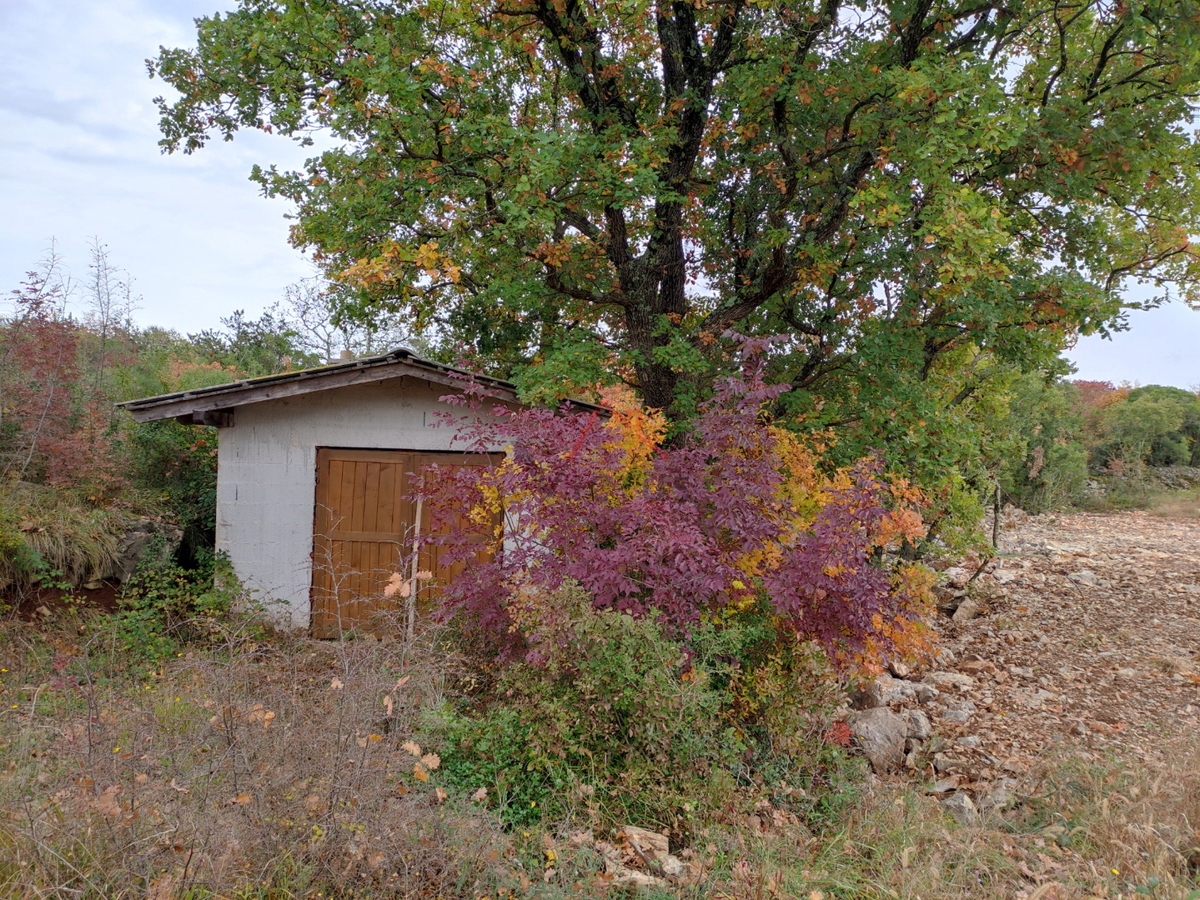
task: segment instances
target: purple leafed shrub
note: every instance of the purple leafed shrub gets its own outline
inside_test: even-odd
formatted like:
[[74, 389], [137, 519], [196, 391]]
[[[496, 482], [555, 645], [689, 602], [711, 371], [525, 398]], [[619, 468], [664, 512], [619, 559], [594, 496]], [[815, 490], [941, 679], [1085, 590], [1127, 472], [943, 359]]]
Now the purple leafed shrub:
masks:
[[[570, 581], [582, 585], [597, 609], [614, 608], [638, 617], [655, 614], [670, 632], [683, 636], [704, 617], [732, 615], [765, 594], [779, 627], [800, 638], [816, 640], [836, 659], [848, 660], [868, 646], [887, 652], [891, 625], [913, 616], [918, 600], [880, 559], [879, 547], [902, 532], [899, 522], [920, 524], [884, 481], [881, 461], [871, 458], [829, 480], [817, 475], [811, 454], [793, 437], [763, 421], [763, 406], [787, 388], [764, 383], [762, 354], [747, 351], [741, 376], [723, 380], [686, 435], [665, 446], [647, 438], [640, 447], [635, 419], [618, 411], [612, 418], [566, 406], [558, 411], [490, 406], [477, 384], [446, 400], [462, 407], [466, 416], [455, 417], [467, 451], [483, 451], [507, 442], [511, 451], [505, 463], [488, 469], [449, 466], [429, 468], [420, 477], [418, 491], [433, 510], [429, 541], [438, 543], [441, 563], [466, 562], [463, 573], [443, 591], [439, 615], [459, 620], [508, 652], [525, 651], [523, 622], [555, 616], [542, 600]], [[479, 562], [480, 535], [484, 535], [493, 553], [491, 561]], [[807, 474], [797, 474], [796, 457], [807, 454]]]

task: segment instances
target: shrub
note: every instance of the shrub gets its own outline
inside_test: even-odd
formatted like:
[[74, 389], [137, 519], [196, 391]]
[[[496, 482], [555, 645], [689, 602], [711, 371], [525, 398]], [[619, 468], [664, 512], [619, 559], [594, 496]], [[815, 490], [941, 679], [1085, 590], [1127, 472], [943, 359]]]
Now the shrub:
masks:
[[[1024, 376], [1014, 386], [1010, 402], [1009, 423], [1022, 445], [1000, 472], [1000, 483], [1006, 498], [1023, 509], [1036, 513], [1078, 502], [1083, 498], [1087, 479], [1087, 451], [1083, 442], [1083, 420], [1078, 408], [1084, 403], [1081, 388], [1032, 376]], [[1096, 393], [1095, 388], [1089, 388], [1089, 397]]]
[[216, 440], [210, 429], [171, 421], [138, 423], [130, 427], [127, 439], [132, 465], [131, 479], [136, 486], [153, 493], [166, 512], [184, 531], [180, 557], [190, 562], [214, 547], [216, 507]]
[[[515, 618], [522, 604], [532, 604], [532, 620], [559, 614], [538, 602], [571, 581], [580, 584], [596, 607], [657, 619], [672, 638], [683, 638], [699, 624], [767, 596], [780, 634], [818, 642], [832, 659], [844, 664], [895, 650], [895, 639], [920, 617], [927, 594], [917, 573], [894, 563], [887, 552], [921, 535], [920, 495], [901, 481], [886, 482], [881, 459], [869, 458], [828, 478], [819, 471], [819, 449], [762, 420], [764, 406], [785, 389], [764, 384], [762, 355], [749, 346], [742, 376], [722, 382], [689, 431], [665, 445], [663, 420], [632, 405], [617, 405], [611, 417], [495, 406], [486, 420], [468, 390], [465, 400], [476, 414], [464, 427], [474, 450], [488, 450], [500, 432], [513, 444], [513, 454], [498, 467], [432, 467], [418, 489], [432, 508], [434, 522], [425, 540], [438, 544], [442, 563], [472, 563], [444, 592], [442, 613], [511, 653], [541, 652], [527, 645], [528, 624]], [[480, 537], [490, 543], [492, 562], [477, 561]]]
[[[440, 564], [470, 563], [441, 594], [440, 615], [454, 622], [474, 647], [485, 687], [467, 711], [447, 710], [435, 728], [448, 777], [465, 790], [486, 787], [511, 825], [577, 812], [607, 826], [632, 821], [687, 832], [694, 817], [739, 804], [733, 786], [808, 785], [797, 796], [826, 796], [836, 764], [827, 736], [836, 668], [876, 665], [890, 655], [905, 655], [921, 645], [930, 574], [894, 553], [921, 535], [920, 494], [884, 478], [882, 461], [873, 457], [831, 475], [821, 474], [820, 449], [763, 420], [763, 408], [783, 390], [764, 384], [761, 353], [749, 346], [741, 377], [725, 381], [688, 430], [665, 443], [666, 422], [623, 398], [611, 398], [612, 416], [496, 406], [485, 420], [473, 386], [464, 401], [477, 416], [466, 426], [474, 450], [491, 449], [499, 427], [514, 449], [497, 467], [434, 467], [423, 474], [419, 491], [434, 513], [426, 540], [438, 547]], [[490, 545], [491, 562], [477, 559], [481, 538]]]
[[609, 828], [628, 823], [651, 824], [685, 836], [716, 813], [747, 806], [755, 788], [783, 788], [786, 804], [809, 816], [829, 805], [829, 790], [842, 782], [832, 774], [841, 766], [842, 750], [828, 739], [829, 720], [840, 694], [822, 652], [812, 644], [778, 643], [766, 604], [742, 610], [730, 621], [704, 623], [691, 634], [687, 647], [671, 638], [660, 623], [609, 608], [597, 610], [578, 585], [568, 584], [544, 599], [560, 616], [531, 624], [527, 636], [537, 662], [522, 660], [505, 667], [492, 689], [464, 712], [446, 707], [428, 725], [428, 741], [443, 748], [441, 774], [452, 786], [472, 794], [483, 787], [508, 826], [583, 818], [588, 825]]
[[204, 639], [231, 610], [239, 594], [236, 581], [224, 560], [210, 556], [205, 564], [195, 569], [183, 569], [151, 547], [119, 596], [115, 628], [123, 643], [123, 650], [147, 662], [169, 657], [182, 643]]
[[493, 695], [500, 700], [474, 715], [449, 717], [442, 768], [453, 782], [468, 790], [486, 786], [509, 824], [520, 824], [581, 809], [609, 824], [630, 821], [678, 826], [691, 806], [702, 806], [704, 797], [719, 797], [731, 788], [733, 767], [744, 744], [720, 713], [727, 708], [728, 673], [722, 686], [713, 674], [729, 666], [689, 655], [652, 620], [632, 616], [613, 609], [594, 610], [589, 597], [576, 585], [565, 585], [546, 599], [561, 615], [532, 625], [526, 636], [537, 652], [537, 662], [520, 661], [505, 669]]

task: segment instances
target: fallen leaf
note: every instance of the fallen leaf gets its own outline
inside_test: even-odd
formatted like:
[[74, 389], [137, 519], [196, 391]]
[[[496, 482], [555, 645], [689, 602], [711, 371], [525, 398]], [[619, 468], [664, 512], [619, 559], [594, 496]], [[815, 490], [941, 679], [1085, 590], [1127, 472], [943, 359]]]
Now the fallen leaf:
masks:
[[471, 797], [473, 802], [481, 803], [485, 802], [488, 796], [488, 791], [486, 787], [481, 787], [474, 792]]
[[334, 690], [340, 690], [344, 688], [344, 684], [339, 678], [335, 677], [330, 681], [330, 688]]
[[170, 787], [181, 794], [189, 794], [191, 793], [190, 789], [179, 784], [176, 779], [173, 778], [170, 783]]
[[150, 885], [146, 896], [146, 900], [173, 900], [176, 896], [176, 884], [174, 874], [169, 872], [161, 875], [152, 881]]
[[429, 772], [421, 762], [417, 762], [414, 766], [413, 770], [413, 774], [416, 779], [422, 782], [427, 782], [429, 778]]
[[119, 801], [116, 798], [122, 789], [118, 786], [114, 785], [107, 788], [93, 801], [93, 805], [96, 810], [104, 815], [112, 817], [119, 816], [122, 811]]
[[414, 741], [410, 740], [401, 745], [401, 749], [415, 757], [420, 758], [422, 754], [421, 746]]
[[244, 806], [250, 803], [253, 799], [251, 794], [244, 792], [239, 794], [231, 801], [235, 804]]
[[436, 754], [431, 752], [421, 756], [421, 762], [431, 771], [436, 770], [440, 764], [440, 757]]
[[436, 798], [439, 803], [444, 802], [447, 798], [448, 794], [443, 788], [439, 787], [435, 791]]

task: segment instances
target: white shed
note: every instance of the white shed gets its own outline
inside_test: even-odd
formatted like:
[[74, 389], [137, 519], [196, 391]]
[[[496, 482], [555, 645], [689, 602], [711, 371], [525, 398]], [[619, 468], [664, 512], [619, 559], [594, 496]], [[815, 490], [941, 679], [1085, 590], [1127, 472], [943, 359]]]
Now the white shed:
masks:
[[[439, 398], [460, 388], [462, 371], [417, 357], [403, 349], [379, 356], [123, 403], [138, 422], [174, 418], [186, 423], [216, 426], [219, 432], [216, 547], [228, 555], [238, 579], [260, 599], [277, 603], [281, 622], [328, 638], [350, 628], [368, 628], [383, 604], [383, 584], [410, 559], [414, 511], [407, 498], [409, 475], [432, 461], [481, 465], [490, 456], [468, 454], [453, 442], [457, 431], [436, 415], [453, 409]], [[515, 387], [509, 382], [477, 376], [502, 402], [516, 402]], [[422, 560], [422, 567], [437, 569], [437, 558]]]

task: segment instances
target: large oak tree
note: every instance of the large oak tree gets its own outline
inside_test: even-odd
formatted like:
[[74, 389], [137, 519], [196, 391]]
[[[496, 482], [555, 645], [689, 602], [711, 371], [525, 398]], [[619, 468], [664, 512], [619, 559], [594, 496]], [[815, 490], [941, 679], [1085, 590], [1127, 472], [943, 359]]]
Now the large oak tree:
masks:
[[537, 360], [544, 377], [586, 382], [602, 367], [621, 372], [653, 406], [686, 413], [690, 388], [726, 332], [789, 335], [774, 361], [799, 403], [826, 402], [841, 420], [887, 420], [911, 409], [909, 428], [970, 395], [988, 368], [1044, 366], [1073, 334], [1119, 325], [1126, 282], [1140, 279], [1196, 299], [1196, 256], [1188, 237], [1200, 200], [1193, 116], [1200, 72], [1200, 11], [1188, 0], [413, 0], [243, 0], [236, 11], [199, 20], [196, 49], [164, 49], [149, 67], [182, 95], [161, 105], [165, 148], [189, 152], [247, 126], [303, 139], [323, 131], [337, 144], [297, 172], [257, 171], [265, 190], [296, 202], [294, 240], [365, 291], [347, 313], [402, 316], [465, 340], [503, 367]]

